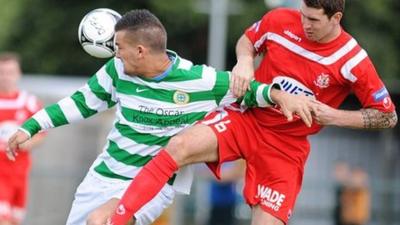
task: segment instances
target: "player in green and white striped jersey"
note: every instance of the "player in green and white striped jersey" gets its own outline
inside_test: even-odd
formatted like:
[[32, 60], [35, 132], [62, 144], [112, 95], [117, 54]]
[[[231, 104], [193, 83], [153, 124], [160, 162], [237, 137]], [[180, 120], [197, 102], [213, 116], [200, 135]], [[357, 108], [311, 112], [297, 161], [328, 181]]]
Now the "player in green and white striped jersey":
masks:
[[[166, 33], [159, 20], [147, 11], [138, 11], [134, 27], [130, 21], [121, 20], [115, 28], [121, 30], [116, 38], [118, 49], [117, 56], [104, 65], [86, 84], [72, 95], [63, 99], [57, 103], [46, 107], [24, 123], [18, 132], [10, 139], [9, 157], [13, 158], [17, 146], [40, 131], [82, 120], [112, 107], [117, 107], [114, 125], [107, 138], [108, 142], [90, 169], [87, 176], [79, 187], [68, 219], [67, 224], [84, 224], [88, 214], [112, 197], [121, 197], [130, 181], [139, 171], [168, 141], [171, 137], [201, 119], [209, 112], [237, 101], [229, 90], [230, 72], [217, 71], [213, 68], [203, 65], [195, 65], [191, 62], [166, 49]], [[149, 224], [171, 203], [175, 193], [189, 193], [192, 180], [192, 173], [190, 167], [179, 171], [153, 200], [135, 215], [138, 224]], [[272, 104], [270, 97], [271, 86], [253, 81], [249, 92], [245, 96], [241, 104], [252, 107], [266, 107]]]

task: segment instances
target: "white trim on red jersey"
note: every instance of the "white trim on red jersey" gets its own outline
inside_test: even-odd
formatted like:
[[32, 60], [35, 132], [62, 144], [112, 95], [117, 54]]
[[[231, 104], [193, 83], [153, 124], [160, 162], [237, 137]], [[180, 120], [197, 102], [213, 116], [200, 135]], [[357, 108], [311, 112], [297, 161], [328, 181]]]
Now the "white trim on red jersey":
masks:
[[[15, 109], [21, 108], [30, 103], [28, 102], [27, 101], [28, 95], [26, 92], [22, 91], [21, 91], [16, 99], [1, 99], [0, 97], [0, 110], [4, 110]], [[28, 100], [30, 100], [29, 98]]]
[[[267, 39], [275, 42], [281, 45], [290, 51], [296, 54], [306, 58], [317, 63], [324, 65], [331, 65], [335, 63], [344, 56], [352, 50], [358, 45], [356, 40], [353, 38], [335, 52], [328, 56], [322, 56], [306, 49], [276, 33], [268, 32], [255, 42], [254, 47], [257, 51]], [[364, 59], [368, 56], [367, 52], [362, 48], [357, 54], [346, 62], [342, 67], [340, 71], [343, 77], [353, 83], [357, 81], [357, 77], [350, 71], [355, 67]]]
[[330, 65], [336, 62], [353, 49], [357, 46], [357, 41], [353, 38], [348, 41], [348, 42], [335, 52], [329, 56], [325, 56], [325, 57], [310, 51], [294, 43], [280, 35], [276, 33], [270, 32], [265, 33], [260, 39], [255, 42], [254, 46], [257, 51], [266, 40], [270, 40], [275, 42], [281, 45], [290, 51], [306, 58], [310, 60], [318, 63], [324, 65]]
[[364, 59], [368, 56], [366, 51], [363, 49], [361, 49], [357, 54], [345, 63], [342, 67], [340, 71], [343, 77], [353, 83], [357, 81], [357, 77], [350, 71], [356, 66]]

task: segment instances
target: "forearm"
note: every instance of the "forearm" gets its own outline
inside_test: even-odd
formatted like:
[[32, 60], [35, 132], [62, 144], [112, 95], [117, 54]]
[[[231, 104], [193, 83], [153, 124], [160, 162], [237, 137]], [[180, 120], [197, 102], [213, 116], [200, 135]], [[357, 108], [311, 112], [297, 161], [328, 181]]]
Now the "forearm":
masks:
[[99, 85], [93, 84], [98, 80], [94, 77], [84, 86], [77, 91], [72, 95], [64, 98], [55, 104], [46, 107], [38, 112], [31, 118], [22, 125], [22, 130], [32, 136], [41, 130], [46, 130], [50, 128], [57, 127], [67, 124], [83, 120], [97, 113], [105, 110], [115, 105], [115, 102], [111, 100], [111, 94], [104, 91], [99, 91], [96, 89], [103, 89]]
[[238, 41], [236, 47], [236, 53], [238, 64], [245, 64], [251, 67], [253, 67], [254, 60], [256, 53], [254, 48], [251, 42], [246, 36], [247, 35], [242, 35], [240, 39]]
[[75, 93], [74, 95], [65, 98], [59, 101], [58, 103], [50, 105], [44, 108], [36, 113], [29, 119], [22, 124], [21, 130], [28, 134], [31, 138], [40, 131], [49, 129], [55, 127], [61, 126], [72, 122], [82, 120], [84, 117], [80, 111], [89, 111], [78, 101]]
[[32, 138], [22, 144], [21, 144], [18, 146], [22, 149], [25, 149], [30, 150], [36, 147], [42, 143], [46, 135], [44, 133], [41, 133], [34, 135]]
[[34, 114], [31, 118], [24, 122], [21, 127], [21, 130], [28, 134], [31, 138], [40, 131], [49, 129], [55, 127], [61, 126], [69, 123], [67, 118], [71, 117], [70, 113], [66, 112], [66, 110], [63, 110], [64, 106], [69, 105], [73, 105], [73, 103], [65, 104], [62, 102], [71, 102], [66, 100], [66, 98], [55, 104], [48, 106]]
[[236, 51], [237, 61], [236, 65], [232, 68], [232, 75], [230, 84], [230, 88], [233, 93], [236, 97], [242, 97], [249, 88], [249, 84], [254, 78], [254, 60], [256, 53], [252, 43], [247, 37], [246, 35], [242, 35], [238, 41], [236, 47]]
[[336, 126], [343, 127], [358, 129], [378, 129], [391, 128], [395, 126], [397, 122], [397, 116], [395, 112], [390, 112], [388, 113], [382, 112], [376, 109], [362, 109], [357, 111], [341, 110], [337, 110], [333, 115], [332, 122], [325, 125], [332, 125]]
[[392, 128], [396, 125], [398, 120], [396, 112], [389, 112], [385, 113], [375, 109], [361, 109], [360, 111], [362, 115], [363, 124], [363, 128], [366, 129], [377, 129]]

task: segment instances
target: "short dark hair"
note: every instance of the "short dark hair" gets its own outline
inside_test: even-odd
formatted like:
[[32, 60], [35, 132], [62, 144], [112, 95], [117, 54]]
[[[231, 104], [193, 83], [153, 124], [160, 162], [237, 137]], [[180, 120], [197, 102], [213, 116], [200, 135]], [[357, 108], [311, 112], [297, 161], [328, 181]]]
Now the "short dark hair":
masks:
[[330, 18], [336, 13], [339, 12], [344, 13], [345, 4], [345, 0], [303, 0], [306, 6], [318, 9], [323, 9], [325, 14]]
[[167, 33], [164, 27], [157, 17], [149, 11], [145, 9], [136, 9], [130, 11], [123, 15], [121, 19], [116, 23], [115, 28], [116, 32], [120, 31], [125, 30], [131, 33], [132, 39], [151, 48], [153, 50], [159, 52], [166, 50], [167, 40]]
[[4, 53], [0, 53], [0, 61], [15, 61], [19, 63], [20, 63], [20, 58], [18, 54], [13, 52], [2, 52]]

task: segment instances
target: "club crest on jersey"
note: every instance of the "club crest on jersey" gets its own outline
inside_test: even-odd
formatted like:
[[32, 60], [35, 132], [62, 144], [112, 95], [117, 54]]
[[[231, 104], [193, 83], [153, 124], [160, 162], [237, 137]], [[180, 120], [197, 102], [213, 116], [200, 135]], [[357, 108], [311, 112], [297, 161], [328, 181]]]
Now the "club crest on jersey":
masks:
[[320, 89], [327, 88], [329, 86], [330, 76], [328, 74], [322, 73], [321, 73], [314, 82], [314, 83], [317, 87], [322, 88]]
[[175, 103], [180, 105], [187, 104], [190, 100], [189, 94], [181, 91], [176, 91], [173, 96], [173, 99]]

